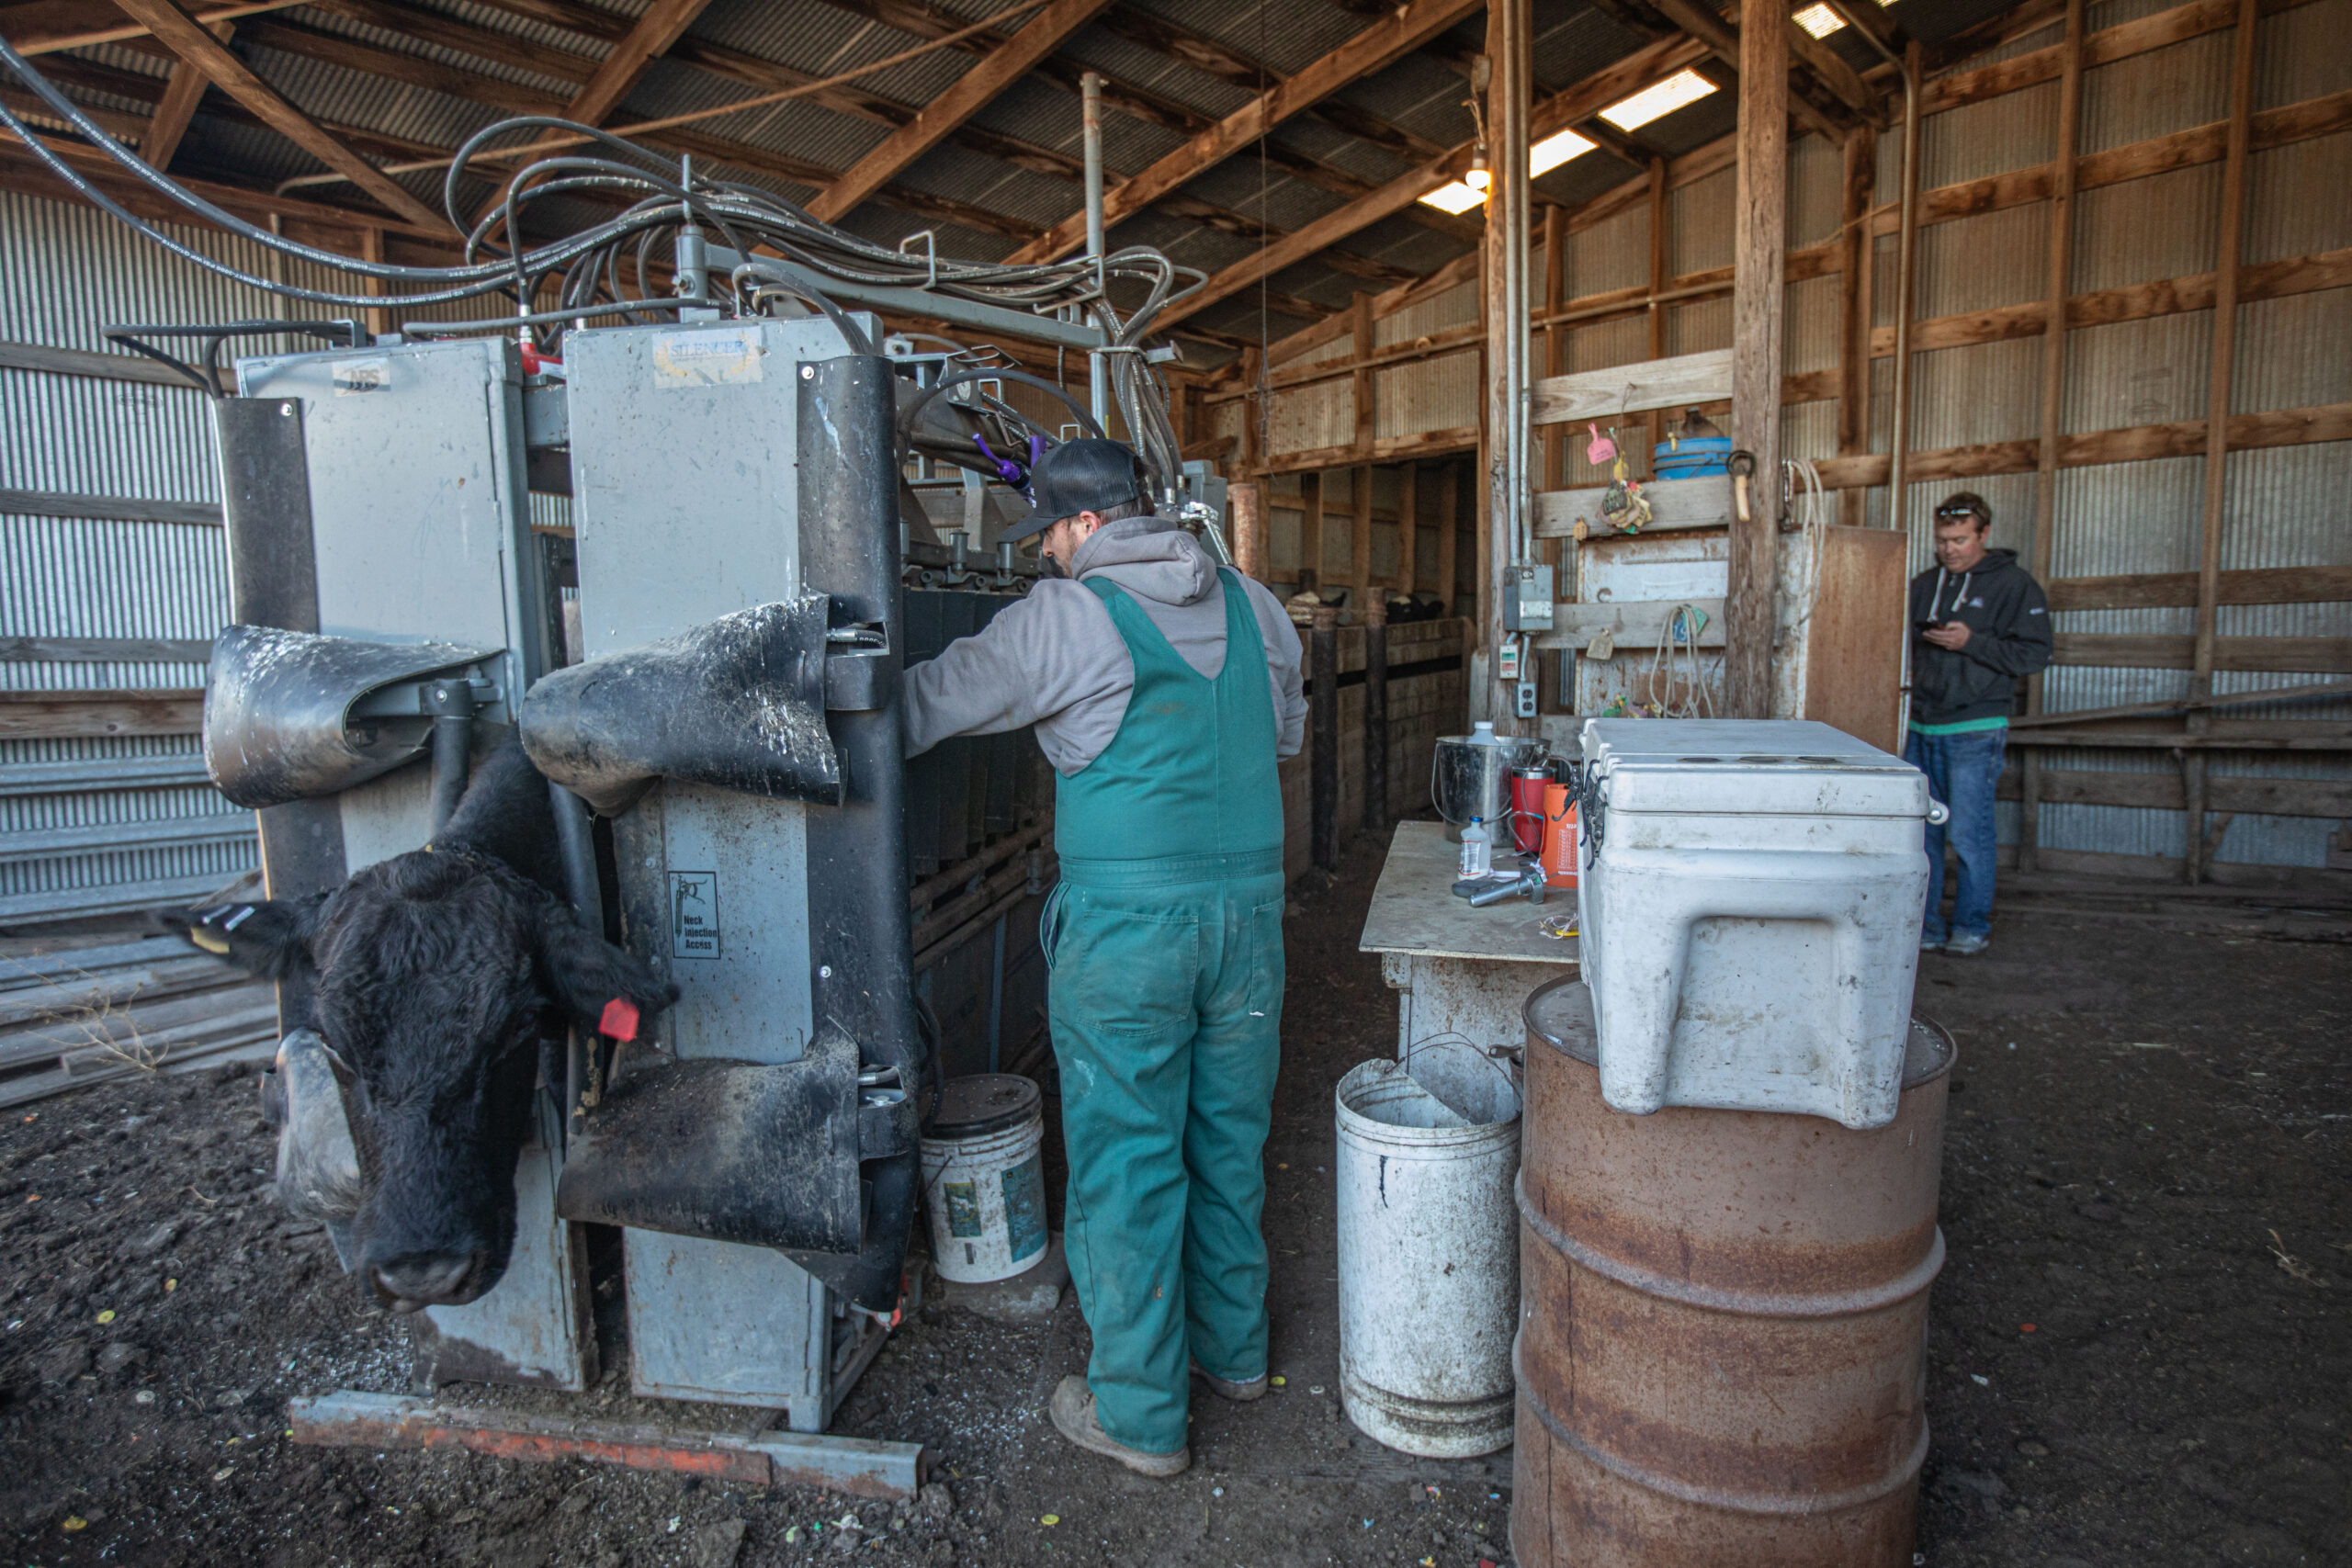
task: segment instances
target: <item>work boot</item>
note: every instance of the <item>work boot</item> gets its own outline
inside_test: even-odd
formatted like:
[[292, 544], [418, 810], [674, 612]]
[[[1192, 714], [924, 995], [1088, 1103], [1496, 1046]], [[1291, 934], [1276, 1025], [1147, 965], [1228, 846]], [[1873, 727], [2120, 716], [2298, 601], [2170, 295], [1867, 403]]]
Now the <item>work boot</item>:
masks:
[[1172, 1478], [1190, 1467], [1189, 1449], [1182, 1447], [1170, 1453], [1154, 1454], [1131, 1448], [1112, 1438], [1100, 1427], [1094, 1398], [1083, 1377], [1075, 1374], [1063, 1377], [1049, 1402], [1049, 1415], [1055, 1428], [1076, 1446], [1112, 1458], [1136, 1472], [1153, 1478]]
[[1262, 1397], [1268, 1390], [1268, 1376], [1262, 1373], [1253, 1380], [1238, 1382], [1220, 1378], [1208, 1371], [1195, 1359], [1190, 1362], [1190, 1373], [1206, 1382], [1214, 1393], [1235, 1403], [1253, 1402]]

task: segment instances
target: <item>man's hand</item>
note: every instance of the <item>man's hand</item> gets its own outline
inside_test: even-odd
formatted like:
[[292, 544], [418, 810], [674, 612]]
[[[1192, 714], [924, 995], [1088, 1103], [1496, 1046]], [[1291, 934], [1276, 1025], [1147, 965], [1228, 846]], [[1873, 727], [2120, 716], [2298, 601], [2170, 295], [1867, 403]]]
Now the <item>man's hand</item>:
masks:
[[1966, 624], [1955, 621], [1942, 623], [1921, 633], [1926, 641], [1949, 650], [1957, 651], [1963, 649], [1971, 639], [1971, 629]]

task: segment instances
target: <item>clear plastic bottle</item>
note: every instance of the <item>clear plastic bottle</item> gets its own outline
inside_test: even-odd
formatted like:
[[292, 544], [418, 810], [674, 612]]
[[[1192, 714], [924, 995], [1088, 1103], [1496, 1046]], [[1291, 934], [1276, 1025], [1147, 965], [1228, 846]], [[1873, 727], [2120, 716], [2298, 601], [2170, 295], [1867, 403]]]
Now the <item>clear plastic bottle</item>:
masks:
[[1463, 879], [1483, 879], [1491, 874], [1491, 841], [1482, 818], [1474, 816], [1469, 826], [1463, 830], [1461, 841], [1460, 874]]

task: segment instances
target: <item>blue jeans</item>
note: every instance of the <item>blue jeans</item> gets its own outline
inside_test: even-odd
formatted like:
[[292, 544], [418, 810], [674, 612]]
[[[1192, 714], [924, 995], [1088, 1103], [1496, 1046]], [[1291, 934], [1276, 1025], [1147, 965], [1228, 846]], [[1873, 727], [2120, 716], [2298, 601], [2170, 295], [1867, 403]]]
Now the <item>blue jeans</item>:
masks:
[[[1927, 826], [1925, 849], [1930, 864], [1923, 938], [1940, 942], [1951, 935], [1988, 936], [1996, 875], [1995, 792], [2005, 761], [2007, 728], [1939, 736], [1909, 733], [1905, 758], [1927, 775], [1932, 797], [1950, 808], [1949, 824]], [[1948, 924], [1941, 908], [1946, 843], [1948, 836], [1959, 861], [1953, 909]]]

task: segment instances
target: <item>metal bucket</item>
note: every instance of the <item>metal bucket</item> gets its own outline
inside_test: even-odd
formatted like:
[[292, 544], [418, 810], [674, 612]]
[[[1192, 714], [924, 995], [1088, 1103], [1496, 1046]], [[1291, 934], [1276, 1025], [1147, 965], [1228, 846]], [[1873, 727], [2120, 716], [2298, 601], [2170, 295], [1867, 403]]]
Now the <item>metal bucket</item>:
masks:
[[1867, 1133], [1809, 1115], [1670, 1107], [1644, 1117], [1612, 1111], [1601, 1099], [1589, 992], [1580, 981], [1559, 980], [1536, 989], [1526, 1005], [1527, 1158], [1519, 1181], [1523, 1290], [1515, 1365], [1520, 1391], [1511, 1534], [1521, 1568], [1656, 1568], [1736, 1562], [1747, 1568], [1897, 1568], [1912, 1561], [1918, 1472], [1928, 1447], [1924, 1361], [1928, 1290], [1946, 1251], [1935, 1223], [1946, 1092], [1955, 1046], [1940, 1027], [1914, 1020], [1896, 1120]]
[[1492, 744], [1475, 742], [1470, 736], [1443, 736], [1436, 739], [1432, 761], [1431, 803], [1455, 834], [1476, 816], [1486, 821], [1499, 843], [1506, 841], [1499, 826], [1511, 807], [1510, 775], [1515, 769], [1537, 766], [1547, 753], [1540, 738], [1498, 737]]
[[1423, 1457], [1459, 1458], [1493, 1452], [1512, 1442], [1511, 1339], [1519, 1292], [1510, 1192], [1521, 1145], [1518, 1093], [1498, 1063], [1483, 1062], [1466, 1068], [1498, 1080], [1453, 1089], [1434, 1069], [1425, 1076], [1442, 1099], [1393, 1060], [1374, 1060], [1352, 1069], [1336, 1089], [1340, 1391], [1345, 1412], [1361, 1430], [1388, 1447]]

